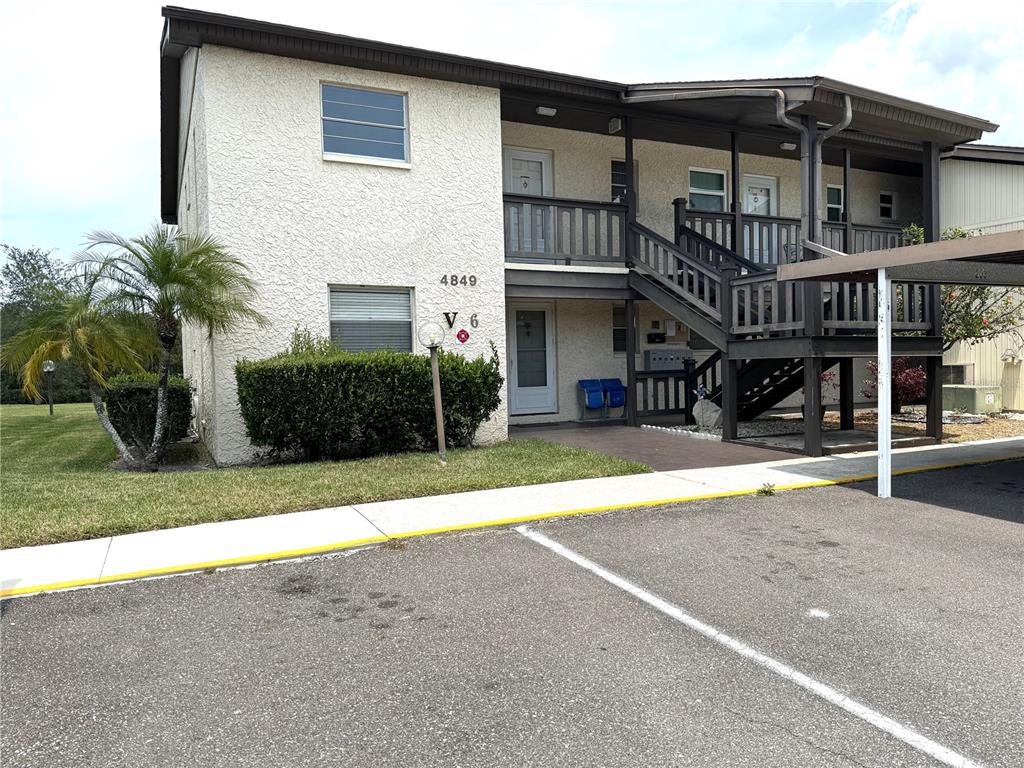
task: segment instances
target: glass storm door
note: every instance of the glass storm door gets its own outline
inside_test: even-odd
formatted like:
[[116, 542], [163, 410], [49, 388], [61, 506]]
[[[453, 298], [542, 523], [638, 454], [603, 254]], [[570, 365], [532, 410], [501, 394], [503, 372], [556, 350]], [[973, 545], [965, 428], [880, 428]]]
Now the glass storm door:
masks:
[[557, 398], [555, 375], [553, 312], [550, 305], [539, 304], [509, 308], [507, 318], [509, 374], [509, 414], [514, 415], [557, 412]]

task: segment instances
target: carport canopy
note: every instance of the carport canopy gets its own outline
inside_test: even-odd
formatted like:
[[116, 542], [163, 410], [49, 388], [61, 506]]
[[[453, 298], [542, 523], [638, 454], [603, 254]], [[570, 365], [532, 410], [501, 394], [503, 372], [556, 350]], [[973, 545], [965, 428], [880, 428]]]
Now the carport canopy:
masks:
[[856, 254], [847, 254], [804, 240], [803, 247], [821, 257], [791, 264], [779, 265], [776, 278], [781, 281], [867, 281], [877, 278], [879, 303], [876, 315], [878, 326], [878, 497], [891, 497], [891, 366], [892, 280], [930, 284], [956, 284], [1010, 287], [1024, 287], [1024, 231], [1011, 231], [967, 238], [934, 242]]

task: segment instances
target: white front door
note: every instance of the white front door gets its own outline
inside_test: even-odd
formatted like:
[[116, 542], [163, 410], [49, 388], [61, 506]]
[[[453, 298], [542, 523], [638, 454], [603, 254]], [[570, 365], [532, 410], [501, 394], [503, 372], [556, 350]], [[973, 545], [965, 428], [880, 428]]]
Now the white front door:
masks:
[[553, 308], [549, 303], [510, 306], [507, 310], [507, 328], [509, 371], [509, 414], [516, 415], [558, 412], [555, 367]]
[[777, 215], [777, 181], [774, 177], [747, 175], [744, 176], [745, 198], [744, 212], [752, 215], [773, 216]]
[[503, 151], [504, 167], [504, 189], [505, 193], [535, 196], [552, 196], [552, 154], [548, 151], [505, 147]]

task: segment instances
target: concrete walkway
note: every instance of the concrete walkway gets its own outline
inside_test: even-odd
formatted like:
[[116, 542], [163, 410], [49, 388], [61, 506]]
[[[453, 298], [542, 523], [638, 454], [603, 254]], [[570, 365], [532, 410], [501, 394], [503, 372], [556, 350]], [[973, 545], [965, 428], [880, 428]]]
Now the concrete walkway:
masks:
[[[874, 452], [815, 458], [800, 457], [746, 465], [681, 470], [629, 476], [583, 480], [372, 503], [154, 531], [89, 540], [0, 551], [0, 597], [8, 597], [326, 553], [396, 539], [459, 530], [512, 524], [547, 518], [753, 493], [769, 482], [778, 491], [866, 480], [875, 477], [876, 460]], [[894, 450], [894, 475], [1024, 457], [1024, 437]]]

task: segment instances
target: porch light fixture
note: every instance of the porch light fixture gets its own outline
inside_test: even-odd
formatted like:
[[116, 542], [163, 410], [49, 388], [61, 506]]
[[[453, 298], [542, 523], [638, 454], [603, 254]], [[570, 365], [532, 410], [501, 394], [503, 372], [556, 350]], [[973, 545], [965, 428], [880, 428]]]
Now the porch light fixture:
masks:
[[548, 117], [554, 117], [557, 113], [557, 109], [553, 107], [545, 106], [537, 106], [535, 111], [537, 115]]
[[612, 135], [619, 133], [622, 129], [623, 126], [621, 117], [614, 117], [609, 120], [608, 125], [608, 133]]
[[779, 148], [786, 151], [794, 151], [797, 147], [796, 143], [790, 142], [783, 142], [779, 144]]

